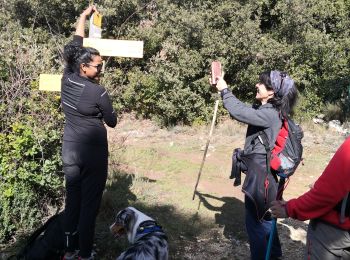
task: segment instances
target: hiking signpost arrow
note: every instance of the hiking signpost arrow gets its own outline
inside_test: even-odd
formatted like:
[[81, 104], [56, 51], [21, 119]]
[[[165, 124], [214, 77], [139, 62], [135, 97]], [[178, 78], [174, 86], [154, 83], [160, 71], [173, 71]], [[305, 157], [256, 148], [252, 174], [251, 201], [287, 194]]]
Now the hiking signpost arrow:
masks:
[[[101, 35], [102, 15], [98, 13], [94, 13], [90, 19], [89, 38], [83, 38], [83, 47], [92, 47], [98, 50], [101, 56], [118, 57], [141, 58], [143, 57], [143, 41], [118, 40], [108, 39], [101, 39]], [[50, 91], [61, 91], [61, 82], [62, 74], [40, 74], [39, 79], [39, 90]]]

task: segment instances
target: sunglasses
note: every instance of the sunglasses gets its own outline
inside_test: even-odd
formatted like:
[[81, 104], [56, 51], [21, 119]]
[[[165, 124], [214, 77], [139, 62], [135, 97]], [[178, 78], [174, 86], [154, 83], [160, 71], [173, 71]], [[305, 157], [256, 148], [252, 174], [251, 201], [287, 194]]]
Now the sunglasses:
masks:
[[101, 71], [103, 67], [103, 63], [96, 65], [94, 65], [87, 63], [85, 65], [90, 67], [90, 66], [95, 68], [99, 71]]

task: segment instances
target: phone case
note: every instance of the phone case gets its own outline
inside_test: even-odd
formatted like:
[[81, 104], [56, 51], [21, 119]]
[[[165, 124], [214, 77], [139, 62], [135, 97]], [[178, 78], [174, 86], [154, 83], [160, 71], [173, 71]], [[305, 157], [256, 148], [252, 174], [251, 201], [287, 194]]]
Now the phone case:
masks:
[[217, 82], [216, 78], [222, 75], [221, 64], [219, 61], [213, 61], [211, 65], [211, 70], [212, 84], [216, 84]]

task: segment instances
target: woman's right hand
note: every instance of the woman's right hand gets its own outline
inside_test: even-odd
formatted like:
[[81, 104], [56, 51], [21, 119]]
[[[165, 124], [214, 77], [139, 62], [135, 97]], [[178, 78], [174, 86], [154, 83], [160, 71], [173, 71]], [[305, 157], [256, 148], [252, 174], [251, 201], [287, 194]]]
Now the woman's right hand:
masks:
[[81, 14], [81, 16], [84, 16], [85, 17], [90, 15], [94, 12], [98, 12], [95, 5], [90, 5], [89, 7], [84, 10]]
[[217, 77], [217, 84], [214, 86], [219, 90], [217, 91], [222, 91], [224, 89], [228, 88], [226, 81], [222, 78], [224, 77]]

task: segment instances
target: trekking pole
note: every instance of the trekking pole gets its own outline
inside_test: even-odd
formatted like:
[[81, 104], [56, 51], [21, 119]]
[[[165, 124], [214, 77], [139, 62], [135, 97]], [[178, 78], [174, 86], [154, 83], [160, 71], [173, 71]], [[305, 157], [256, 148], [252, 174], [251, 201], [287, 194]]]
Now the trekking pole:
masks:
[[[272, 245], [274, 237], [277, 227], [277, 220], [278, 219], [274, 218], [272, 220], [272, 227], [270, 233], [267, 249], [266, 253], [265, 260], [270, 260], [271, 252]], [[285, 183], [285, 175], [284, 177], [281, 173], [277, 193], [276, 200], [278, 200], [282, 199], [283, 192]]]
[[192, 200], [194, 200], [197, 189], [198, 184], [200, 179], [206, 156], [210, 142], [210, 141], [213, 131], [215, 124], [217, 113], [219, 103], [219, 99], [215, 101], [214, 112], [213, 116], [210, 130], [205, 148], [201, 164], [198, 174], [197, 179], [195, 186], [193, 195]]

